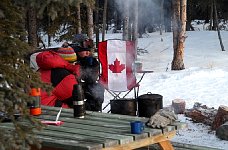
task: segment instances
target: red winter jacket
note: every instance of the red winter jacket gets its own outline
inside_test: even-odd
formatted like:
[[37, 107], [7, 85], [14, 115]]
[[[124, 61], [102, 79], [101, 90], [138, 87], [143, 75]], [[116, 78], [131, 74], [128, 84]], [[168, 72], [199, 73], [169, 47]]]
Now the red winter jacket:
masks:
[[74, 84], [78, 84], [76, 77], [78, 76], [79, 78], [80, 74], [80, 66], [78, 65], [73, 65], [64, 60], [59, 54], [53, 51], [46, 51], [39, 53], [36, 57], [36, 62], [39, 68], [38, 72], [39, 71], [41, 75], [41, 80], [46, 83], [51, 84], [51, 69], [56, 68], [64, 68], [73, 74], [68, 75], [64, 78], [56, 85], [51, 93], [51, 95], [49, 95], [44, 91], [42, 89], [41, 96], [41, 103], [42, 105], [55, 106], [56, 100], [61, 100], [63, 103], [62, 107], [67, 108], [68, 108], [68, 106], [64, 101], [72, 96], [73, 86]]

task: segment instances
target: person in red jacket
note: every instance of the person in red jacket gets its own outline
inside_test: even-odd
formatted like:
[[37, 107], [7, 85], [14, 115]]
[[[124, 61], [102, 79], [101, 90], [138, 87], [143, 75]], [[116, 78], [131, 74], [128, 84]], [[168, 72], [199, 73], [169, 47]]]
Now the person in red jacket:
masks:
[[80, 73], [80, 65], [78, 64], [73, 64], [71, 63], [76, 61], [77, 57], [73, 49], [71, 47], [62, 45], [64, 46], [63, 47], [55, 49], [47, 50], [35, 53], [30, 56], [30, 65], [32, 68], [40, 73], [41, 79], [44, 82], [50, 84], [54, 87], [53, 91], [49, 94], [43, 90], [41, 92], [41, 104], [43, 105], [68, 108], [73, 106], [72, 105], [72, 95], [73, 87], [74, 85], [79, 83]]

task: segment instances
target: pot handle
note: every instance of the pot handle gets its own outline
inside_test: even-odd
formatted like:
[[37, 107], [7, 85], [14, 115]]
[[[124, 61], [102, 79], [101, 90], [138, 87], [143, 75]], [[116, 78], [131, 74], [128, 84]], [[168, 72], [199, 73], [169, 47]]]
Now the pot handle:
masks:
[[148, 92], [147, 94], [152, 94], [152, 92]]

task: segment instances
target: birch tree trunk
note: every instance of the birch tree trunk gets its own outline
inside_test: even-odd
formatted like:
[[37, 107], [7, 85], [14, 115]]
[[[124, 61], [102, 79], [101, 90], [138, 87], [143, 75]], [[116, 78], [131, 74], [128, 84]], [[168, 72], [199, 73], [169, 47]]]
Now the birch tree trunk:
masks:
[[181, 70], [185, 69], [183, 60], [184, 54], [184, 43], [186, 38], [185, 34], [186, 32], [186, 6], [187, 0], [172, 0], [173, 10], [173, 46], [174, 52], [171, 69], [174, 70]]
[[38, 42], [37, 35], [37, 21], [36, 12], [35, 8], [31, 7], [30, 6], [27, 13], [28, 19], [28, 41], [29, 45], [34, 49], [32, 50], [35, 50], [37, 46], [37, 40]]
[[124, 3], [124, 13], [123, 28], [123, 40], [129, 40], [129, 0], [125, 0]]
[[99, 38], [99, 2], [101, 1], [97, 0], [96, 1], [96, 8], [95, 21], [95, 26], [96, 40], [96, 48], [98, 48]]
[[87, 7], [87, 11], [88, 25], [88, 35], [89, 39], [93, 39], [93, 35], [94, 31], [93, 26], [93, 9], [90, 3], [89, 5], [88, 3]]
[[76, 7], [76, 11], [77, 25], [77, 29], [76, 33], [79, 34], [81, 34], [82, 30], [81, 25], [81, 14], [80, 7], [80, 3], [78, 3]]
[[133, 6], [134, 6], [133, 10], [134, 14], [133, 27], [133, 34], [132, 39], [137, 41], [138, 37], [138, 0], [134, 0]]
[[134, 0], [134, 13], [133, 28], [133, 33], [132, 40], [136, 41], [135, 42], [135, 56], [137, 60], [137, 52], [138, 38], [138, 0]]
[[102, 41], [106, 40], [105, 39], [105, 35], [106, 25], [107, 11], [107, 8], [108, 0], [105, 0], [104, 3], [103, 17], [103, 21], [102, 34]]

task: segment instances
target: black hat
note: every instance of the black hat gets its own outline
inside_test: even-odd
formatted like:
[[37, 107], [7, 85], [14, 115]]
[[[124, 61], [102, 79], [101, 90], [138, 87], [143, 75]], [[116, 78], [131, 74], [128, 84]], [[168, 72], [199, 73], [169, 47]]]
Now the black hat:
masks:
[[75, 43], [80, 43], [84, 41], [89, 39], [89, 37], [85, 34], [76, 34], [76, 36], [75, 34], [72, 42]]
[[76, 34], [74, 37], [74, 38], [72, 42], [73, 43], [69, 45], [74, 49], [75, 52], [90, 51], [93, 47], [93, 40], [89, 39], [88, 36], [87, 36], [84, 34]]
[[70, 45], [74, 50], [76, 52], [89, 51], [92, 49], [88, 47], [86, 47], [88, 48], [84, 47], [78, 45], [80, 44], [74, 43], [70, 44]]

